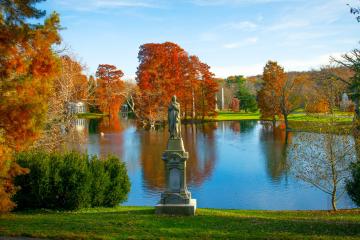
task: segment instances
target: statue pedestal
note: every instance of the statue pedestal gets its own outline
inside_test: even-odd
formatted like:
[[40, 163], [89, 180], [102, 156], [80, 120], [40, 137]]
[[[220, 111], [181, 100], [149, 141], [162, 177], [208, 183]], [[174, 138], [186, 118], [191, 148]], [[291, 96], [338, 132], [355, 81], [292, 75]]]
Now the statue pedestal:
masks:
[[173, 139], [169, 139], [166, 151], [163, 154], [162, 158], [165, 162], [166, 180], [166, 189], [161, 195], [161, 199], [158, 205], [156, 205], [155, 210], [156, 214], [183, 215], [195, 215], [196, 207], [196, 200], [191, 198], [191, 193], [188, 191], [186, 183], [186, 161], [188, 158], [188, 153], [185, 151], [183, 143], [182, 138], [177, 138]]

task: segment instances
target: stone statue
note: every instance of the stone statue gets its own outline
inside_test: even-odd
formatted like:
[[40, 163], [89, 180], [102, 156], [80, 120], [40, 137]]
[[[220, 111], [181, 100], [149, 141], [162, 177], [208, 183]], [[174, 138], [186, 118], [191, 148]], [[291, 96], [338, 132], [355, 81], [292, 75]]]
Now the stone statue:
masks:
[[189, 157], [188, 151], [186, 153], [181, 135], [180, 105], [176, 100], [176, 96], [173, 96], [170, 104], [168, 110], [169, 137], [167, 147], [162, 156], [165, 163], [165, 169], [166, 187], [161, 196], [160, 202], [155, 206], [155, 214], [185, 215], [195, 215], [196, 208], [197, 204], [196, 199], [191, 199], [191, 192], [187, 190], [186, 173], [186, 162]]
[[174, 96], [173, 95], [172, 100], [168, 108], [168, 121], [169, 127], [170, 139], [180, 138], [181, 136], [181, 129], [180, 110], [180, 105], [176, 100], [176, 96]]

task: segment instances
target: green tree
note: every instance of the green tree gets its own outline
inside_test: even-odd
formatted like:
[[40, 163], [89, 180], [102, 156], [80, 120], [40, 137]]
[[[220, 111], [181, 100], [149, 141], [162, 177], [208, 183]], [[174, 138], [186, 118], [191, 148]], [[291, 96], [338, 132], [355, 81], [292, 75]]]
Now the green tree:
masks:
[[351, 179], [346, 182], [346, 188], [347, 192], [353, 201], [359, 206], [360, 206], [360, 162], [356, 162], [351, 165]]
[[226, 85], [228, 86], [232, 85], [236, 85], [236, 98], [240, 100], [240, 109], [246, 111], [244, 112], [252, 111], [250, 112], [255, 111], [257, 110], [257, 106], [256, 97], [249, 89], [246, 84], [246, 78], [245, 78], [241, 75], [237, 75], [235, 76], [231, 76], [226, 79]]

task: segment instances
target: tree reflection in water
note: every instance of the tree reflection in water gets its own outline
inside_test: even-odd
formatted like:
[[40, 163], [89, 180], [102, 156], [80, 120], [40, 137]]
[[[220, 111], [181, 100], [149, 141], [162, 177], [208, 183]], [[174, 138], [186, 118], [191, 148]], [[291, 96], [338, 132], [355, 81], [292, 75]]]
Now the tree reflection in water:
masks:
[[123, 131], [123, 128], [120, 122], [119, 116], [118, 115], [114, 115], [110, 118], [111, 117], [105, 117], [98, 123], [99, 141], [100, 155], [105, 156], [109, 154], [114, 154], [118, 156], [120, 156], [123, 151], [122, 146], [123, 148], [123, 138], [122, 134], [118, 134]]
[[233, 132], [238, 133], [243, 133], [251, 131], [257, 124], [257, 122], [256, 121], [248, 120], [244, 120], [240, 121], [234, 121], [230, 122], [230, 128]]
[[[187, 164], [187, 181], [193, 194], [204, 207], [267, 209], [328, 209], [326, 202], [327, 196], [315, 189], [294, 178], [290, 173], [291, 162], [286, 154], [288, 148], [293, 144], [300, 133], [296, 132], [290, 133], [287, 140], [285, 132], [281, 125], [273, 129], [271, 124], [263, 123], [256, 121], [231, 121], [200, 124], [183, 124], [182, 132], [185, 148], [190, 154]], [[105, 156], [110, 153], [118, 156], [126, 162], [132, 185], [127, 205], [154, 205], [159, 199], [159, 194], [163, 190], [165, 181], [164, 163], [161, 157], [166, 147], [168, 136], [167, 127], [156, 130], [148, 130], [136, 126], [135, 122], [130, 120], [117, 120], [115, 124], [105, 119], [97, 124], [90, 123], [89, 128], [88, 153], [101, 155]], [[348, 198], [343, 198], [339, 203], [339, 207], [346, 208], [354, 206]], [[214, 192], [219, 192], [215, 196]]]
[[[182, 135], [185, 148], [189, 153], [189, 158], [187, 162], [186, 176], [189, 186], [199, 186], [204, 180], [210, 176], [215, 164], [216, 155], [216, 151], [214, 135], [216, 128], [216, 123], [209, 123], [205, 124], [182, 124]], [[140, 160], [142, 167], [144, 181], [148, 189], [159, 191], [163, 190], [165, 186], [165, 168], [163, 160], [161, 158], [162, 154], [166, 148], [167, 141], [169, 136], [167, 130], [163, 128], [159, 130], [148, 130], [139, 129], [142, 136], [140, 140]]]
[[262, 146], [261, 149], [263, 150], [266, 157], [266, 164], [267, 172], [271, 179], [276, 182], [280, 181], [283, 176], [287, 177], [288, 170], [287, 157], [287, 148], [289, 143], [291, 142], [292, 134], [291, 132], [286, 132], [284, 124], [279, 124], [274, 127], [271, 121], [262, 121], [261, 124], [260, 138]]

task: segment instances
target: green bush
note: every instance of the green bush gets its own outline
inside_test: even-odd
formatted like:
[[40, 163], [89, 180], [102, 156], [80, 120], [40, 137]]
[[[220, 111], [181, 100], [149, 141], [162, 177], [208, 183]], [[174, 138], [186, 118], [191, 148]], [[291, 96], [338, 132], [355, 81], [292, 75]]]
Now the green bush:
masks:
[[[110, 179], [110, 177], [104, 166], [104, 162], [95, 160], [97, 159], [94, 156], [91, 162], [90, 160], [90, 170], [93, 176], [93, 180], [91, 184], [90, 195], [91, 193], [92, 202], [92, 206], [104, 206], [104, 204], [107, 194], [107, 190], [110, 184], [111, 184]], [[119, 164], [121, 164], [119, 160]], [[125, 176], [127, 176], [126, 174], [125, 172]], [[128, 191], [127, 189], [126, 194]]]
[[59, 153], [31, 152], [23, 152], [16, 156], [17, 162], [22, 166], [30, 169], [30, 173], [16, 178], [16, 185], [22, 189], [15, 195], [14, 200], [17, 204], [19, 209], [30, 209], [39, 208], [72, 210], [87, 207], [109, 206], [110, 207], [115, 206], [127, 199], [127, 195], [130, 189], [130, 184], [125, 164], [116, 157], [110, 156], [105, 159], [100, 159], [95, 156], [89, 158], [88, 154], [82, 154], [77, 152]]
[[104, 201], [104, 205], [109, 207], [116, 206], [120, 200], [118, 199], [124, 200], [127, 198], [127, 194], [130, 190], [130, 182], [128, 181], [127, 172], [125, 165], [120, 162], [116, 157], [110, 155], [104, 163], [105, 167], [105, 170], [108, 174], [110, 178], [110, 183], [107, 187], [106, 192], [106, 197]]
[[351, 167], [352, 179], [347, 181], [346, 185], [346, 189], [348, 194], [353, 201], [354, 201], [357, 206], [360, 206], [360, 162], [356, 162], [351, 165]]

